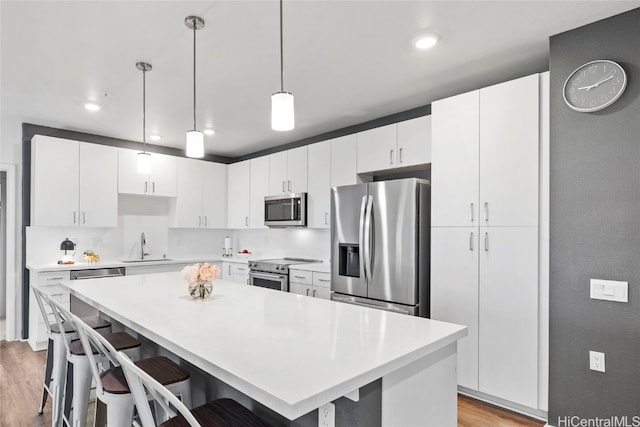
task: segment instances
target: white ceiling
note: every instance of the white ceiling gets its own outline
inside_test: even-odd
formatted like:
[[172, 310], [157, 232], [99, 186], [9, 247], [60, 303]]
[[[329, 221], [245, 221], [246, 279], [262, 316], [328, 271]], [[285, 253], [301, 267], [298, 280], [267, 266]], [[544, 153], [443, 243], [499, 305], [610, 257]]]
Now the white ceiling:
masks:
[[[205, 138], [206, 152], [234, 157], [424, 105], [440, 98], [548, 68], [548, 37], [561, 32], [640, 6], [640, 1], [325, 1], [287, 0], [284, 4], [285, 89], [295, 94], [296, 130], [286, 133], [270, 130], [270, 94], [279, 90], [279, 7], [277, 1], [1, 1], [2, 81], [2, 119], [81, 131], [137, 141], [142, 140], [142, 76], [134, 64], [142, 60], [152, 63], [154, 70], [147, 74], [147, 134], [157, 132], [164, 138], [157, 144], [183, 148], [185, 131], [192, 127], [192, 33], [184, 24], [184, 17], [195, 13], [206, 21], [205, 28], [197, 33], [198, 53], [198, 128], [213, 127], [217, 134]], [[441, 33], [441, 42], [431, 51], [416, 51], [411, 42], [424, 30]], [[82, 107], [91, 98], [103, 106], [101, 111], [92, 114]]]

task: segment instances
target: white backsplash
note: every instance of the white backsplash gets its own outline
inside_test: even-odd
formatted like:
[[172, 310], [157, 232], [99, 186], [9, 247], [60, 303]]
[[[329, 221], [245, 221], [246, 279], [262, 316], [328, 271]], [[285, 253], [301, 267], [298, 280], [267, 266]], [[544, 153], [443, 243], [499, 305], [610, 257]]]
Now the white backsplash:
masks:
[[268, 257], [291, 257], [315, 259], [329, 261], [330, 255], [330, 230], [326, 229], [291, 228], [275, 229], [235, 230], [230, 235], [234, 253], [246, 249], [254, 254], [250, 257], [256, 259]]

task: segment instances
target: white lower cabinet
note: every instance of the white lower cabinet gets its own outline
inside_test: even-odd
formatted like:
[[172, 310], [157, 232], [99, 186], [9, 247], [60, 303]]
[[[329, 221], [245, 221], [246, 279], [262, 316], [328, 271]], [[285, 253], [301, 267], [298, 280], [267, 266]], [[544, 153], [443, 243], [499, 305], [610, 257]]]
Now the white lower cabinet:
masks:
[[468, 325], [469, 335], [459, 342], [458, 353], [458, 382], [460, 386], [532, 408], [538, 408], [538, 227], [433, 227], [431, 233], [431, 315], [433, 319]]
[[249, 284], [249, 268], [247, 263], [226, 262], [226, 261], [222, 263], [222, 279], [238, 283]]
[[[28, 343], [33, 350], [37, 351], [46, 349], [48, 341], [46, 322], [50, 324], [54, 323], [55, 319], [51, 313], [48, 313], [48, 319], [45, 321], [32, 289], [30, 287], [29, 292], [29, 332]], [[69, 271], [46, 271], [37, 273], [30, 272], [30, 286], [37, 286], [69, 310], [70, 306], [70, 294], [68, 290], [57, 284], [58, 280], [70, 280], [70, 275]]]
[[330, 273], [316, 272], [301, 270], [297, 270], [291, 269], [289, 276], [289, 292], [291, 293], [324, 299], [330, 299], [330, 286], [331, 282], [330, 277]]

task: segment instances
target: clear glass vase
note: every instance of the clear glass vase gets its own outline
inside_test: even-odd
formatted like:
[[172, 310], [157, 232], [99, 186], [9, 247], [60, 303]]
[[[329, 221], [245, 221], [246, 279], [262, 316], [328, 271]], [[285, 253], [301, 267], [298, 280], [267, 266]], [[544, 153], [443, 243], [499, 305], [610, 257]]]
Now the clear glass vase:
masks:
[[207, 282], [197, 282], [188, 284], [188, 289], [189, 295], [193, 297], [193, 298], [202, 299], [206, 298], [210, 296], [212, 292], [213, 285], [211, 281]]

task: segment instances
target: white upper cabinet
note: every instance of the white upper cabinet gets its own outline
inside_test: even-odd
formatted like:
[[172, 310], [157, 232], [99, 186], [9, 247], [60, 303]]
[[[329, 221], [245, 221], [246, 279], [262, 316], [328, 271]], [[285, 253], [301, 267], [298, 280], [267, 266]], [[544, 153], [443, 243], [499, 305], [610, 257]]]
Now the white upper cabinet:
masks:
[[227, 198], [227, 166], [223, 164], [211, 162], [201, 161], [202, 181], [202, 205], [203, 227], [208, 228], [226, 228], [227, 224], [227, 208], [226, 204]]
[[536, 226], [538, 222], [538, 184], [539, 110], [539, 75], [533, 75], [432, 103], [433, 128], [432, 167], [432, 226]]
[[357, 134], [357, 173], [365, 173], [426, 164], [431, 162], [431, 116], [425, 116], [368, 130]]
[[538, 189], [539, 117], [539, 78], [537, 74], [489, 87], [480, 91], [480, 200], [482, 212], [481, 225], [514, 226], [538, 226]]
[[264, 197], [269, 195], [269, 191], [270, 163], [269, 156], [264, 156], [250, 160], [250, 211], [249, 226], [252, 228], [267, 228], [264, 224]]
[[177, 191], [173, 216], [174, 227], [195, 228], [226, 228], [226, 217], [227, 211], [226, 202], [227, 198], [226, 165], [186, 158], [177, 158]]
[[140, 151], [120, 148], [118, 151], [118, 193], [171, 197], [176, 197], [176, 170], [177, 158], [173, 156], [151, 153], [152, 169], [150, 175], [141, 174], [137, 172], [137, 156]]
[[[357, 184], [357, 138], [355, 134], [344, 136], [330, 140], [331, 145], [330, 152], [330, 167], [331, 171], [330, 176], [330, 187], [349, 185]], [[309, 181], [313, 180], [313, 176], [310, 172], [309, 177]], [[311, 156], [309, 158], [311, 162]]]
[[437, 101], [432, 103], [432, 132], [431, 199], [432, 213], [431, 222], [432, 226], [461, 226], [478, 225], [479, 182], [479, 90]]
[[397, 123], [397, 138], [398, 144], [397, 163], [397, 167], [404, 167], [431, 163], [431, 128], [432, 124], [430, 115], [428, 115]]
[[115, 227], [117, 223], [117, 148], [57, 138], [37, 135], [32, 139], [31, 168], [31, 226], [76, 226]]
[[251, 165], [249, 160], [231, 164], [227, 168], [228, 189], [227, 196], [227, 224], [228, 228], [248, 228], [250, 225], [249, 221], [250, 215], [250, 199]]
[[285, 151], [276, 153], [269, 155], [269, 182], [270, 194], [274, 195], [286, 193], [299, 193], [308, 191], [307, 182], [307, 146], [303, 146]]
[[364, 131], [357, 134], [357, 169], [358, 173], [378, 171], [397, 167], [396, 161], [397, 137], [397, 125], [393, 124]]
[[326, 141], [314, 144], [308, 146], [308, 172], [309, 176], [307, 206], [308, 218], [308, 227], [313, 228], [328, 228], [330, 224], [330, 183], [331, 141]]

